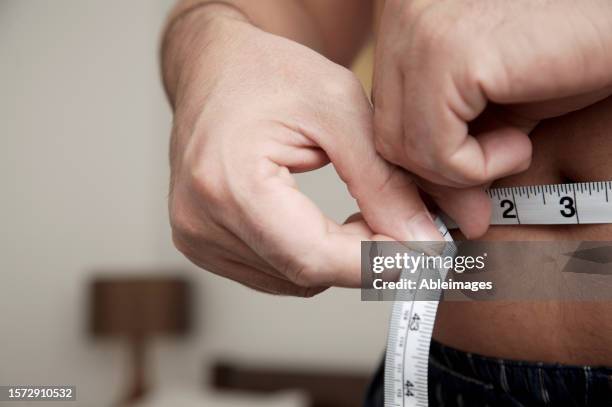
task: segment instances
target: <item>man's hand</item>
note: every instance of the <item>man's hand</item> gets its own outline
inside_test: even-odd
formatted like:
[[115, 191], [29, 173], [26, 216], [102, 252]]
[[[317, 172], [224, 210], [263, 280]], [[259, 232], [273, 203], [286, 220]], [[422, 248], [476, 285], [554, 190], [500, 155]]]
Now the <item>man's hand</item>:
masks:
[[374, 89], [376, 147], [386, 159], [407, 169], [420, 177], [419, 183], [459, 225], [466, 235], [473, 237], [486, 232], [490, 210], [487, 198], [478, 186], [527, 169], [531, 158], [531, 145], [528, 134], [541, 119], [557, 116], [589, 105], [612, 94], [612, 4], [609, 0], [559, 1], [552, 2], [528, 0], [510, 1], [388, 0], [383, 11], [377, 47]]
[[[374, 149], [371, 107], [360, 84], [351, 72], [310, 49], [295, 42], [262, 31], [228, 10], [225, 16], [207, 18], [205, 10], [194, 12], [190, 19], [204, 18], [196, 26], [206, 28], [186, 42], [193, 62], [181, 66], [170, 78], [175, 117], [171, 150], [172, 182], [169, 204], [174, 243], [196, 265], [263, 291], [295, 295], [311, 295], [328, 286], [360, 286], [360, 241], [374, 239], [431, 240], [439, 236], [412, 182], [403, 171], [383, 160]], [[330, 160], [363, 212], [341, 226], [330, 220], [297, 188], [292, 173], [312, 170], [326, 165]]]

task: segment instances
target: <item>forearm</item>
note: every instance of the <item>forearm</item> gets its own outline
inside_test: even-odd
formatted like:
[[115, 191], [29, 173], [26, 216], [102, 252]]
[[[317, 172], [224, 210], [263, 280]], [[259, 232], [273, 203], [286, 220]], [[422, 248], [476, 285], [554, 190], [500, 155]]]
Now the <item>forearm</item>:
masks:
[[179, 2], [170, 14], [164, 33], [162, 47], [162, 71], [165, 88], [171, 103], [174, 107], [179, 79], [183, 70], [191, 65], [192, 61], [216, 36], [208, 30], [213, 21], [221, 19], [241, 20], [247, 24], [251, 24], [267, 32], [285, 37], [309, 47], [338, 63], [345, 65], [349, 64], [369, 33], [371, 18], [371, 0], [260, 0], [255, 2], [250, 0], [184, 0]]

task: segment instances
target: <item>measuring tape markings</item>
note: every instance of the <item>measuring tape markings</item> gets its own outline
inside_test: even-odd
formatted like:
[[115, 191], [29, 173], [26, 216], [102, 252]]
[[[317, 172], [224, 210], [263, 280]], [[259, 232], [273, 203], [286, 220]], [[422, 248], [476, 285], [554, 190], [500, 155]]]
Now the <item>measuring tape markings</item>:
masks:
[[[434, 326], [440, 290], [432, 290], [426, 299], [417, 300], [418, 290], [412, 291], [404, 290], [399, 292], [393, 305], [385, 364], [385, 407], [405, 407], [409, 406], [426, 407], [428, 403], [428, 395], [427, 391], [429, 347]], [[420, 268], [413, 274], [404, 269], [401, 278], [414, 279], [418, 282], [424, 278], [426, 273], [433, 274], [444, 282], [448, 269], [434, 270]], [[450, 234], [440, 219], [436, 219], [436, 225], [448, 243], [442, 255], [454, 255], [454, 247]]]
[[[612, 207], [609, 201], [609, 196], [612, 191], [612, 181], [583, 183], [546, 185], [540, 186], [498, 188], [489, 190], [488, 194], [491, 199], [493, 211], [490, 223], [494, 225], [515, 224], [574, 224], [597, 223], [612, 223]], [[536, 198], [541, 194], [541, 200]], [[512, 200], [508, 199], [510, 194]]]
[[[428, 407], [428, 371], [429, 351], [441, 290], [429, 291], [433, 298], [424, 300], [417, 299], [418, 289], [411, 293], [404, 289], [397, 292], [391, 315], [385, 362], [384, 387], [384, 407]], [[486, 190], [492, 202], [491, 225], [550, 225], [612, 223], [612, 205], [609, 200], [612, 190], [612, 181], [497, 188]], [[456, 248], [448, 230], [457, 226], [442, 213], [441, 218], [435, 218], [436, 225], [448, 243], [443, 255], [456, 255]], [[417, 276], [417, 281], [421, 280], [427, 271], [420, 267], [417, 273], [411, 274], [405, 269], [402, 273], [402, 279]], [[435, 270], [441, 280], [445, 280], [448, 269]]]
[[[505, 187], [486, 190], [492, 204], [491, 225], [551, 225], [612, 223], [612, 205], [609, 198], [612, 194], [612, 181], [595, 182], [514, 187]], [[442, 218], [450, 230], [457, 227], [454, 222], [442, 214]]]

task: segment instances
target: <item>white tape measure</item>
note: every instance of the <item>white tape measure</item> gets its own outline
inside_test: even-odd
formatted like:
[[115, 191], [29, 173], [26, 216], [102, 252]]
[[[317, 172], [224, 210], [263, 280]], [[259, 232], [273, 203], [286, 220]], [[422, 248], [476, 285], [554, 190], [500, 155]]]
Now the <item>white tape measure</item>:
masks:
[[[399, 291], [393, 306], [390, 323], [385, 361], [384, 388], [384, 407], [428, 407], [428, 372], [429, 350], [439, 299], [440, 292], [432, 291], [431, 298], [415, 301], [417, 295], [416, 291]], [[492, 206], [491, 225], [543, 225], [612, 223], [612, 181], [488, 189]], [[454, 223], [443, 216], [444, 222], [438, 217], [435, 224], [449, 243], [443, 256], [454, 255], [456, 249], [446, 225], [450, 228], [456, 227]], [[431, 278], [431, 272], [444, 279], [448, 270], [417, 269], [411, 276], [418, 279]], [[401, 278], [410, 277], [405, 270]]]

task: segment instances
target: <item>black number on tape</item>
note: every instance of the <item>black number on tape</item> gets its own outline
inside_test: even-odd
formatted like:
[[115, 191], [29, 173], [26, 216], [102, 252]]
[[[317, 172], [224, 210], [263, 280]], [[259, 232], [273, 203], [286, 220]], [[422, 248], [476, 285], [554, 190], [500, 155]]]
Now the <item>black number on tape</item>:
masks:
[[574, 201], [571, 197], [567, 196], [565, 196], [560, 199], [559, 204], [564, 205], [564, 209], [560, 210], [560, 212], [563, 217], [570, 218], [575, 216], [576, 214], [576, 210], [574, 206]]
[[505, 218], [510, 219], [518, 217], [516, 215], [511, 212], [514, 210], [514, 204], [512, 201], [508, 200], [502, 200], [500, 203], [501, 207], [505, 209], [502, 215], [504, 219]]

